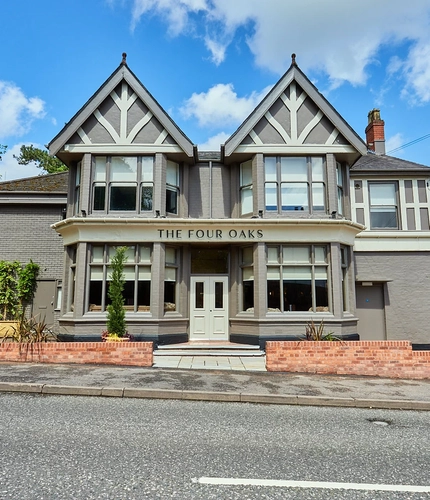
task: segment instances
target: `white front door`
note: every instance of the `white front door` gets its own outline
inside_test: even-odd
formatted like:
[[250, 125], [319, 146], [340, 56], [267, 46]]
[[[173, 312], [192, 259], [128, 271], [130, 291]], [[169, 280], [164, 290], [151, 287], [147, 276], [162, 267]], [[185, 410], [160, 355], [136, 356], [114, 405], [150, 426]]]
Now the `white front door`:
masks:
[[190, 310], [190, 340], [228, 340], [228, 276], [203, 276], [201, 277], [191, 277]]

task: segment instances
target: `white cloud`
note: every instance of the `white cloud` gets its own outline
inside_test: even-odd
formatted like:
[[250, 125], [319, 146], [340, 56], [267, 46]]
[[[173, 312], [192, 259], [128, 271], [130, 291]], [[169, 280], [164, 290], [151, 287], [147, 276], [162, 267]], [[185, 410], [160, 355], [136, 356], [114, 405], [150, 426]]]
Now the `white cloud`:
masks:
[[210, 137], [206, 142], [198, 145], [199, 151], [219, 151], [221, 143], [222, 144], [224, 144], [231, 134], [226, 133], [224, 132], [220, 132], [214, 136]]
[[42, 118], [46, 115], [44, 109], [45, 103], [40, 98], [36, 97], [27, 98], [22, 90], [13, 83], [0, 81], [0, 138], [24, 135], [30, 128], [33, 120]]
[[[8, 181], [28, 177], [37, 176], [41, 174], [42, 170], [33, 163], [26, 165], [19, 165], [17, 161], [14, 157], [14, 155], [18, 156], [20, 153], [20, 148], [24, 143], [18, 143], [7, 149], [6, 153], [2, 157], [2, 161], [0, 161], [0, 174], [1, 176], [0, 181]], [[37, 148], [44, 149], [42, 145], [31, 143], [26, 143], [24, 145], [32, 145]]]
[[[246, 28], [248, 45], [258, 66], [282, 74], [290, 65], [292, 52], [296, 52], [298, 64], [306, 71], [310, 69], [321, 70], [329, 76], [332, 88], [338, 86], [347, 81], [354, 85], [364, 84], [367, 79], [366, 68], [373, 63], [378, 63], [378, 52], [383, 45], [394, 46], [400, 42], [414, 43], [406, 62], [408, 72], [405, 77], [411, 93], [421, 102], [430, 100], [430, 20], [430, 3], [426, 0], [377, 0], [362, 0], [355, 2], [332, 0], [308, 0], [304, 3], [278, 0], [134, 0], [133, 24], [137, 23], [141, 16], [149, 13], [160, 16], [167, 22], [169, 31], [172, 35], [189, 34], [200, 36], [211, 55], [213, 62], [218, 65], [225, 59], [227, 48], [239, 28]], [[393, 71], [395, 63], [401, 66], [401, 61], [392, 61], [389, 71]]]
[[207, 92], [195, 93], [188, 99], [180, 110], [183, 116], [187, 119], [193, 117], [197, 120], [199, 126], [204, 127], [225, 128], [226, 122], [233, 128], [240, 124], [253, 110], [271, 88], [266, 88], [260, 93], [254, 92], [250, 95], [246, 97], [238, 97], [234, 89], [233, 84], [228, 84], [218, 84], [210, 88]]

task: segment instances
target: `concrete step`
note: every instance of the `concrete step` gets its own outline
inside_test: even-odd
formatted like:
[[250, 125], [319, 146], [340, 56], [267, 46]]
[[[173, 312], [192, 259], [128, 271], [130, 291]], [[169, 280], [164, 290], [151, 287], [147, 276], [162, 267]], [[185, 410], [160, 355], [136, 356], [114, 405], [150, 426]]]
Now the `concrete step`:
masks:
[[189, 343], [185, 344], [160, 345], [154, 352], [154, 356], [185, 356], [189, 357], [194, 356], [212, 356], [235, 357], [256, 357], [265, 356], [265, 352], [261, 350], [258, 346], [238, 344], [222, 343]]

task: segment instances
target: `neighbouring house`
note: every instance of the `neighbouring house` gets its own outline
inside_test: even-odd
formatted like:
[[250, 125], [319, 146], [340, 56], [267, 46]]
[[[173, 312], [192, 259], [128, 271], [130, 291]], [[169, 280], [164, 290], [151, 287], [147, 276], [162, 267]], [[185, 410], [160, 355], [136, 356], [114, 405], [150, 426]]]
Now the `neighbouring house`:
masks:
[[66, 217], [62, 220], [60, 208], [54, 230], [46, 240], [34, 242], [28, 231], [26, 243], [48, 245], [64, 245], [64, 270], [59, 328], [64, 337], [79, 339], [98, 339], [105, 326], [111, 258], [117, 246], [128, 246], [125, 273], [126, 320], [129, 332], [137, 338], [151, 340], [158, 344], [198, 340], [211, 341], [222, 340], [263, 345], [268, 339], [291, 339], [303, 334], [308, 321], [324, 322], [326, 329], [343, 338], [380, 339], [404, 339], [420, 345], [430, 343], [428, 324], [430, 277], [429, 185], [430, 168], [384, 155], [384, 124], [377, 110], [370, 111], [365, 143], [300, 70], [294, 56], [290, 68], [233, 135], [216, 151], [199, 151], [132, 72], [123, 56], [122, 63], [49, 144], [49, 151], [68, 165], [70, 171]]
[[62, 238], [52, 230], [51, 225], [62, 220], [66, 214], [68, 179], [68, 172], [55, 174], [37, 176], [29, 178], [0, 182], [0, 232], [1, 236], [0, 255], [0, 260], [13, 261], [18, 261], [25, 264], [32, 260], [40, 266], [40, 270], [34, 299], [31, 314], [45, 319], [48, 325], [54, 325], [57, 330], [60, 313], [61, 292], [64, 263], [64, 250]]

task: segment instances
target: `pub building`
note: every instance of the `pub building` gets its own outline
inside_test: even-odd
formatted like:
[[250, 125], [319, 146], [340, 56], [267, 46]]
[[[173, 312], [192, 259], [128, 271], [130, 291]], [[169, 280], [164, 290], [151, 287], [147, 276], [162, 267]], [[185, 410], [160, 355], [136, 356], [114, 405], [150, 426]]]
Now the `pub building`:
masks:
[[[387, 338], [387, 294], [392, 280], [378, 256], [413, 251], [418, 267], [429, 257], [428, 189], [422, 186], [429, 167], [384, 156], [383, 122], [377, 109], [370, 112], [366, 143], [353, 130], [297, 66], [294, 54], [290, 68], [250, 115], [218, 151], [200, 151], [179, 128], [129, 68], [124, 53], [122, 63], [49, 144], [49, 151], [70, 167], [66, 217], [52, 226], [63, 239], [65, 258], [59, 325], [63, 338], [95, 340], [105, 328], [111, 260], [118, 246], [127, 246], [124, 295], [128, 332], [138, 340], [151, 340], [158, 344], [204, 341], [225, 341], [264, 345], [268, 339], [292, 339], [303, 335], [308, 321], [324, 322], [326, 330], [342, 338]], [[424, 234], [419, 251], [409, 246], [399, 247], [385, 237], [408, 227], [401, 226], [416, 216], [420, 218], [414, 229]], [[398, 192], [409, 187], [417, 199], [409, 204], [417, 213], [402, 215], [399, 200], [403, 198], [406, 211], [408, 198]], [[372, 305], [381, 297], [382, 325], [366, 308], [370, 292]], [[402, 167], [391, 168], [403, 177], [394, 180], [390, 168], [395, 159]], [[371, 321], [372, 333], [359, 327]], [[391, 288], [391, 301], [400, 293], [395, 287]], [[382, 122], [382, 137], [376, 133]], [[376, 249], [374, 239], [384, 246]]]

